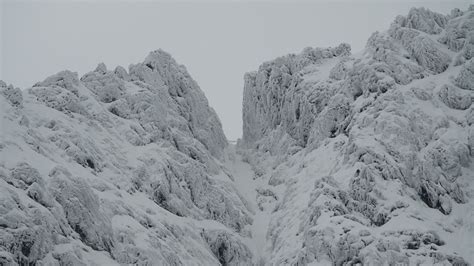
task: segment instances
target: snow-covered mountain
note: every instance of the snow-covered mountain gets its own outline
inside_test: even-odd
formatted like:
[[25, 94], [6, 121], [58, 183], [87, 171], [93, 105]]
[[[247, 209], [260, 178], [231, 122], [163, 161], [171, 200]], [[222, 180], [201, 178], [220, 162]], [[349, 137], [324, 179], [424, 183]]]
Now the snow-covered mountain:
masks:
[[370, 37], [364, 50], [352, 55], [348, 44], [342, 44], [335, 48], [306, 48], [300, 54], [284, 56], [261, 65], [257, 72], [246, 73], [243, 106], [243, 139], [239, 144], [247, 161], [252, 164], [258, 179], [264, 179], [258, 199], [263, 209], [269, 209], [269, 222], [263, 261], [273, 265], [354, 265], [464, 265], [474, 262], [474, 110], [472, 103], [474, 95], [474, 5], [465, 11], [456, 9], [446, 16], [421, 8], [413, 8], [407, 16], [398, 16], [388, 31], [375, 33]]
[[196, 83], [170, 55], [160, 50], [151, 52], [142, 63], [109, 71], [104, 64], [80, 78], [73, 72], [63, 71], [23, 90], [0, 83], [0, 265], [359, 265], [470, 265], [474, 260], [474, 105], [474, 5], [467, 10], [454, 10], [447, 16], [421, 8], [412, 9], [407, 16], [398, 16], [388, 31], [373, 33], [363, 51], [353, 55], [348, 43], [332, 48], [306, 48], [300, 54], [284, 56], [261, 65], [258, 71], [246, 74], [243, 107], [243, 138], [235, 145], [227, 144], [219, 119]]
[[183, 67], [175, 62], [169, 54], [159, 50], [149, 54], [143, 63], [130, 66], [128, 72], [120, 66], [109, 72], [103, 63], [79, 79], [76, 73], [64, 71], [50, 77], [25, 90], [2, 84], [0, 102], [2, 118], [0, 148], [0, 265], [36, 263], [40, 265], [102, 265], [119, 264], [162, 265], [215, 265], [230, 260], [230, 254], [239, 254], [245, 257], [232, 259], [244, 263], [251, 258], [250, 251], [240, 240], [243, 227], [253, 221], [244, 202], [231, 184], [211, 177], [223, 173], [224, 169], [221, 163], [227, 143], [217, 116], [200, 89]]

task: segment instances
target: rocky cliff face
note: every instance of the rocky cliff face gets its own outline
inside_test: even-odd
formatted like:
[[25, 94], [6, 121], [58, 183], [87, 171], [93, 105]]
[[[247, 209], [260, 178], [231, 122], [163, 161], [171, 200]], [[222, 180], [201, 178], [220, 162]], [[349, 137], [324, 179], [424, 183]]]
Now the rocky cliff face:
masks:
[[353, 55], [349, 45], [342, 44], [334, 48], [306, 48], [300, 54], [284, 56], [263, 64], [256, 72], [246, 74], [243, 107], [244, 131], [236, 152], [228, 146], [218, 118], [198, 86], [183, 67], [161, 50], [150, 53], [142, 63], [109, 71], [104, 64], [80, 78], [74, 72], [62, 71], [22, 91], [0, 81], [0, 265], [308, 265], [468, 265], [474, 261], [474, 163], [474, 105], [474, 5], [467, 10], [454, 10], [447, 16], [421, 8], [411, 10], [407, 16], [398, 16], [387, 31], [373, 33], [362, 52]]
[[221, 163], [227, 143], [218, 118], [202, 92], [183, 66], [177, 64], [168, 54], [160, 50], [150, 53], [143, 63], [130, 66], [128, 72], [121, 66], [110, 72], [103, 63], [79, 79], [76, 73], [64, 71], [50, 77], [25, 90], [0, 83], [1, 128], [0, 153], [0, 265], [28, 264], [49, 265], [109, 265], [113, 264], [168, 265], [212, 265], [231, 262], [244, 264], [253, 256], [241, 240], [242, 228], [253, 221], [244, 201], [230, 184], [212, 177], [225, 171]]
[[374, 33], [361, 53], [351, 55], [349, 45], [342, 44], [335, 48], [308, 48], [298, 55], [288, 55], [263, 64], [257, 71], [246, 74], [244, 92], [242, 153], [253, 166], [257, 177], [265, 181], [268, 192], [259, 196], [271, 213], [264, 258], [270, 264], [319, 264], [330, 263], [334, 265], [357, 264], [370, 265], [415, 264], [464, 265], [474, 261], [473, 229], [474, 203], [473, 133], [474, 61], [474, 5], [464, 12], [456, 8], [447, 16], [421, 8], [413, 8], [407, 16], [398, 16], [388, 31]]

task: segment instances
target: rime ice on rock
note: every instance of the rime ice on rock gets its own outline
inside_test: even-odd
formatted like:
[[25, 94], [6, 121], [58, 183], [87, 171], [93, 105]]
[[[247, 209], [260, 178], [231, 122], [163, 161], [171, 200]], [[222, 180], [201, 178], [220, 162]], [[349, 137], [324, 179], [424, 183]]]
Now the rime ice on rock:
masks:
[[[212, 177], [224, 171], [221, 161], [227, 143], [219, 119], [202, 92], [183, 66], [177, 64], [169, 54], [159, 50], [150, 53], [143, 63], [132, 65], [128, 71], [119, 66], [112, 72], [103, 63], [79, 79], [75, 72], [62, 71], [23, 91], [0, 82], [0, 104], [2, 108], [2, 137], [0, 141], [0, 264], [88, 265], [95, 263], [106, 265], [155, 263], [162, 265], [217, 265], [222, 261], [231, 264], [247, 264], [254, 256], [240, 239], [245, 227], [252, 222], [250, 212], [235, 187]], [[206, 228], [206, 235], [201, 234], [202, 220], [214, 220], [226, 230], [220, 233]]]
[[474, 204], [469, 195], [474, 187], [472, 180], [473, 110], [472, 104], [474, 84], [472, 50], [474, 10], [461, 11], [457, 9], [447, 16], [422, 8], [414, 8], [405, 16], [397, 17], [387, 32], [376, 32], [370, 37], [364, 50], [356, 55], [330, 53], [335, 48], [315, 49], [321, 56], [308, 57], [306, 50], [300, 54], [281, 57], [261, 65], [258, 71], [245, 74], [243, 106], [243, 139], [240, 144], [244, 148], [254, 169], [261, 169], [257, 178], [267, 183], [279, 199], [270, 217], [270, 223], [266, 237], [268, 253], [263, 255], [268, 264], [317, 264], [352, 265], [431, 264], [466, 265], [472, 261], [472, 248], [466, 248], [474, 236], [470, 223], [455, 226], [452, 221], [470, 219]]
[[[413, 264], [466, 265], [473, 260], [472, 201], [472, 157], [474, 153], [474, 108], [472, 104], [474, 83], [474, 5], [466, 11], [455, 9], [447, 16], [422, 8], [414, 8], [405, 16], [398, 16], [387, 31], [373, 33], [362, 53], [352, 54], [347, 43], [331, 48], [305, 48], [301, 53], [284, 56], [262, 64], [257, 71], [245, 74], [243, 105], [243, 139], [239, 141], [238, 154], [229, 149], [219, 119], [195, 81], [169, 54], [161, 50], [151, 52], [142, 63], [110, 70], [103, 63], [80, 78], [72, 71], [62, 71], [22, 91], [0, 81], [0, 104], [2, 108], [0, 148], [0, 265], [121, 265], [125, 264], [190, 265], [265, 265], [348, 264], [379, 265]], [[237, 188], [237, 181], [225, 168], [228, 163], [248, 166], [249, 182], [263, 187], [249, 187], [256, 204], [250, 204]]]

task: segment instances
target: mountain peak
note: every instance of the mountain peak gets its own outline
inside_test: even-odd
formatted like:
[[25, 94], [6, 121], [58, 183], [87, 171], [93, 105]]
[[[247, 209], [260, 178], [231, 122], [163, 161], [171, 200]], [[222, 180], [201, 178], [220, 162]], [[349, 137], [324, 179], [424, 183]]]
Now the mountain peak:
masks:
[[142, 63], [132, 64], [127, 70], [119, 65], [111, 72], [103, 62], [79, 79], [77, 73], [64, 70], [23, 91], [0, 80], [1, 132], [0, 155], [0, 265], [111, 265], [138, 264], [181, 265], [467, 265], [473, 260], [474, 158], [474, 5], [467, 11], [456, 10], [445, 16], [424, 8], [412, 8], [406, 16], [398, 16], [388, 30], [372, 34], [362, 52], [354, 54], [346, 42], [335, 47], [305, 48], [299, 53], [286, 55], [264, 63], [255, 71], [244, 74], [243, 137], [236, 145], [228, 145], [219, 119], [200, 88], [183, 66], [161, 49], [150, 52]]

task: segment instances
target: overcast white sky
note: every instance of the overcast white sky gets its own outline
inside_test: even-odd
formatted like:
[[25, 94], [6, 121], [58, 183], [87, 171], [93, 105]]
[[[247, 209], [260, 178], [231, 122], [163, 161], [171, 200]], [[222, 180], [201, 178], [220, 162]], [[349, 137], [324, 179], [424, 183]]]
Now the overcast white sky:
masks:
[[103, 62], [111, 69], [118, 65], [127, 67], [131, 63], [141, 62], [150, 51], [161, 48], [171, 53], [178, 62], [185, 65], [192, 76], [198, 83], [221, 119], [227, 137], [232, 140], [241, 136], [242, 127], [241, 116], [243, 78], [244, 72], [256, 70], [262, 62], [289, 53], [296, 53], [308, 46], [319, 47], [334, 46], [342, 42], [350, 43], [354, 52], [361, 50], [371, 33], [377, 30], [385, 30], [397, 14], [406, 14], [412, 6], [423, 6], [442, 13], [448, 13], [454, 6], [465, 10], [472, 1], [372, 1], [303, 2], [285, 1], [274, 2], [268, 1], [255, 2], [243, 1], [208, 2], [204, 1], [184, 2], [147, 2], [135, 3], [127, 2], [113, 3], [109, 1], [95, 2], [65, 1], [61, 2], [27, 1], [10, 1], [0, 0], [0, 62], [0, 79], [20, 87], [27, 87], [59, 71], [66, 69], [78, 72], [80, 76], [96, 67], [99, 62]]

